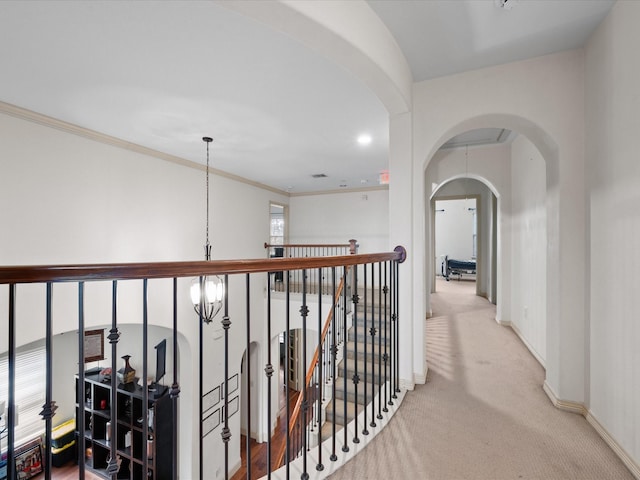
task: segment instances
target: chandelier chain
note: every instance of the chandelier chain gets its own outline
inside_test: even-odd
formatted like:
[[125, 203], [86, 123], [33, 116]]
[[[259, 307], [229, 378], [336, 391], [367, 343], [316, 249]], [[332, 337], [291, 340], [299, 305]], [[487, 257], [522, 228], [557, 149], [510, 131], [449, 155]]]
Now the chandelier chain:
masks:
[[205, 140], [207, 147], [206, 171], [206, 245], [209, 246], [209, 143], [211, 142]]

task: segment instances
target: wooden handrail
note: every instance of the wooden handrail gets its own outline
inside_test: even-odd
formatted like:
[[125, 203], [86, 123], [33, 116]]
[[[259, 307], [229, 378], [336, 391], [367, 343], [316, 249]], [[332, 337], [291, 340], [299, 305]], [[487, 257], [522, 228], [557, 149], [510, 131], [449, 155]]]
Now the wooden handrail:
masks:
[[393, 252], [322, 257], [286, 258], [176, 262], [104, 264], [70, 265], [19, 266], [8, 266], [0, 267], [0, 284], [36, 283], [43, 282], [70, 282], [100, 280], [121, 280], [145, 278], [150, 279], [192, 277], [203, 275], [218, 275], [255, 273], [343, 266], [386, 261], [404, 261], [406, 254], [403, 247], [397, 247]]
[[[346, 272], [336, 290], [336, 293], [330, 310], [328, 314], [322, 331], [322, 335], [320, 340], [320, 344], [323, 345], [329, 330], [334, 313], [337, 300], [341, 297], [342, 291], [345, 285], [346, 277], [350, 271], [350, 267]], [[303, 400], [303, 395], [299, 395], [296, 403], [292, 412], [288, 427], [289, 437], [293, 434], [300, 412]], [[314, 369], [320, 354], [319, 348], [317, 346], [305, 377], [305, 385], [308, 386], [312, 378]], [[277, 458], [276, 468], [281, 467], [285, 458], [287, 446], [285, 442], [281, 448]]]

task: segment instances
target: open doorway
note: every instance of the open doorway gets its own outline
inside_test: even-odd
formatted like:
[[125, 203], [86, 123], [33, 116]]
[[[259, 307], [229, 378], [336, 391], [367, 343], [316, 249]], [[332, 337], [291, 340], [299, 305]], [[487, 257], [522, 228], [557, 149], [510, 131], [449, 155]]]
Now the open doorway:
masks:
[[460, 281], [476, 281], [477, 267], [478, 237], [477, 214], [477, 199], [473, 198], [435, 200], [435, 242], [436, 264], [437, 268], [436, 273], [447, 281], [454, 279]]

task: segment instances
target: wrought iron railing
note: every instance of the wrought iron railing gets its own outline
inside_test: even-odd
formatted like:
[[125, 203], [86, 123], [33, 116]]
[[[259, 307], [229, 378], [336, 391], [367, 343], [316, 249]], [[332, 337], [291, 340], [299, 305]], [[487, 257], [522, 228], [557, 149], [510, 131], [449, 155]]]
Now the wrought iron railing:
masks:
[[[357, 254], [358, 250], [357, 240], [351, 239], [347, 244], [271, 244], [265, 243], [264, 246], [268, 253], [269, 258], [303, 258], [336, 256]], [[325, 295], [331, 295], [331, 271], [329, 267], [307, 271], [305, 280], [308, 295], [320, 292]], [[286, 273], [289, 280], [289, 290], [293, 293], [302, 293], [302, 283], [301, 270], [293, 270]], [[284, 272], [275, 272], [271, 288], [277, 291], [284, 291]]]
[[[78, 314], [77, 331], [85, 331], [86, 286], [95, 282], [110, 282], [111, 323], [108, 338], [111, 348], [111, 370], [116, 373], [117, 348], [120, 334], [118, 293], [123, 282], [141, 282], [141, 314], [143, 358], [140, 393], [142, 405], [149, 405], [147, 350], [150, 305], [149, 282], [165, 278], [171, 285], [170, 300], [172, 363], [167, 370], [172, 382], [168, 393], [174, 420], [178, 417], [180, 390], [178, 370], [178, 336], [183, 328], [179, 312], [184, 295], [178, 288], [180, 278], [219, 275], [224, 279], [226, 295], [221, 317], [224, 357], [224, 392], [229, 392], [229, 354], [232, 328], [234, 324], [244, 327], [247, 356], [251, 345], [251, 280], [256, 276], [270, 286], [274, 272], [299, 272], [302, 285], [300, 315], [303, 335], [316, 326], [307, 325], [308, 312], [306, 280], [309, 272], [327, 269], [331, 271], [332, 306], [326, 324], [320, 321], [323, 302], [319, 297], [318, 330], [323, 332], [317, 352], [311, 359], [318, 367], [305, 381], [300, 408], [303, 417], [312, 420], [303, 428], [302, 444], [288, 434], [284, 463], [289, 478], [288, 465], [300, 454], [304, 457], [311, 445], [333, 438], [333, 448], [330, 460], [335, 460], [337, 429], [334, 425], [331, 435], [311, 434], [311, 427], [321, 431], [327, 401], [335, 401], [341, 394], [336, 393], [338, 368], [342, 369], [345, 422], [347, 422], [348, 374], [358, 400], [360, 375], [364, 374], [364, 387], [370, 386], [370, 396], [365, 392], [364, 403], [374, 417], [377, 398], [378, 415], [391, 402], [398, 390], [398, 267], [405, 257], [404, 248], [398, 247], [393, 252], [361, 255], [346, 255], [323, 257], [154, 263], [44, 266], [0, 266], [0, 282], [8, 292], [8, 307], [6, 336], [9, 371], [7, 412], [7, 459], [15, 458], [15, 376], [17, 329], [27, 320], [18, 318], [18, 292], [28, 284], [44, 284], [44, 322], [47, 363], [44, 391], [46, 400], [41, 413], [44, 423], [44, 479], [51, 479], [51, 454], [52, 420], [57, 407], [53, 398], [51, 341], [54, 323], [53, 303], [61, 283], [74, 283], [77, 287], [75, 298]], [[141, 450], [136, 472], [129, 478], [178, 478], [178, 431], [173, 427], [170, 440], [171, 468], [161, 471], [147, 450]], [[107, 464], [102, 466], [102, 474], [115, 479], [121, 467], [117, 458], [125, 454], [119, 443], [123, 437], [117, 420], [110, 423], [110, 438], [118, 440], [104, 443], [109, 452]], [[220, 446], [224, 451], [224, 478], [230, 479], [229, 440], [239, 432], [231, 432], [229, 395], [225, 395], [222, 408]], [[78, 415], [76, 428], [78, 432], [78, 478], [85, 478], [86, 467], [95, 466], [85, 456], [85, 415]], [[264, 369], [267, 380], [267, 425], [272, 426], [271, 394], [274, 370], [271, 342], [267, 341], [267, 362]], [[109, 381], [111, 396], [105, 414], [112, 419], [119, 419], [117, 392], [120, 386], [115, 373]], [[199, 407], [201, 421], [203, 410], [203, 322], [199, 321], [200, 396]], [[273, 295], [271, 288], [267, 288], [266, 338], [271, 340]], [[203, 424], [200, 420], [199, 464], [191, 469], [204, 479]], [[291, 280], [285, 275], [286, 332], [290, 331]], [[229, 306], [230, 298], [246, 304], [246, 315], [231, 319]], [[352, 295], [350, 299], [344, 286], [339, 296], [338, 276], [350, 269]], [[148, 438], [151, 425], [147, 415], [142, 415], [137, 430], [142, 438]], [[85, 351], [83, 335], [78, 335], [78, 365], [84, 365]], [[251, 448], [246, 449], [246, 479], [252, 478]], [[267, 476], [272, 475], [272, 444], [268, 438]], [[7, 462], [7, 479], [16, 477], [15, 463]], [[77, 408], [82, 409], [85, 402], [83, 388], [78, 388]], [[245, 280], [230, 288], [230, 277], [243, 276]], [[252, 388], [247, 380], [246, 390], [247, 406], [251, 403]], [[347, 318], [346, 306], [349, 302], [356, 305], [351, 318]], [[249, 407], [246, 413], [246, 432], [252, 432]], [[78, 372], [78, 385], [84, 385], [85, 372], [81, 367]], [[350, 443], [344, 428], [343, 452]], [[364, 356], [360, 353], [357, 340], [363, 340]], [[249, 361], [245, 365], [247, 379], [251, 377]], [[181, 418], [181, 425], [188, 428], [188, 419]], [[244, 283], [244, 295], [236, 286]], [[351, 341], [355, 341], [354, 352], [349, 351]], [[352, 441], [358, 443], [358, 427]], [[314, 468], [322, 469], [322, 459]], [[361, 434], [368, 434], [366, 423]], [[362, 286], [357, 278], [364, 274]], [[194, 323], [191, 311], [188, 323]], [[332, 418], [336, 424], [336, 407]], [[376, 352], [367, 353], [367, 346]], [[377, 294], [378, 304], [372, 301]]]

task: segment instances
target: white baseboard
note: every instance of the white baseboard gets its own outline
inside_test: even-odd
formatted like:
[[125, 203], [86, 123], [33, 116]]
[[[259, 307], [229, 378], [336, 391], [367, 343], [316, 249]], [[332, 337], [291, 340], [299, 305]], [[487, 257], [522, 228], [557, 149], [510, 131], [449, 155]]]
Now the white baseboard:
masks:
[[415, 382], [411, 380], [399, 378], [399, 385], [401, 389], [409, 391], [413, 391], [415, 387]]
[[414, 383], [417, 384], [425, 384], [427, 380], [428, 368], [429, 367], [425, 367], [425, 370], [423, 374], [414, 374]]
[[546, 369], [545, 361], [525, 338], [520, 331], [517, 326], [510, 322], [509, 321], [509, 325], [529, 351], [540, 364], [544, 368]]
[[568, 412], [582, 415], [586, 417], [587, 413], [588, 413], [585, 407], [582, 403], [563, 400], [559, 399], [556, 394], [546, 381], [543, 384], [543, 389], [554, 406], [559, 409]]
[[587, 421], [620, 459], [636, 479], [640, 480], [640, 465], [633, 460], [633, 458], [629, 455], [600, 423], [590, 411], [581, 403], [563, 400], [559, 399], [551, 387], [545, 381], [543, 385], [543, 389], [555, 407], [569, 412], [583, 415]]
[[631, 472], [637, 480], [640, 480], [640, 465], [634, 461], [631, 457], [612, 437], [608, 432], [589, 411], [585, 416], [586, 419], [593, 427], [603, 439], [622, 461]]

